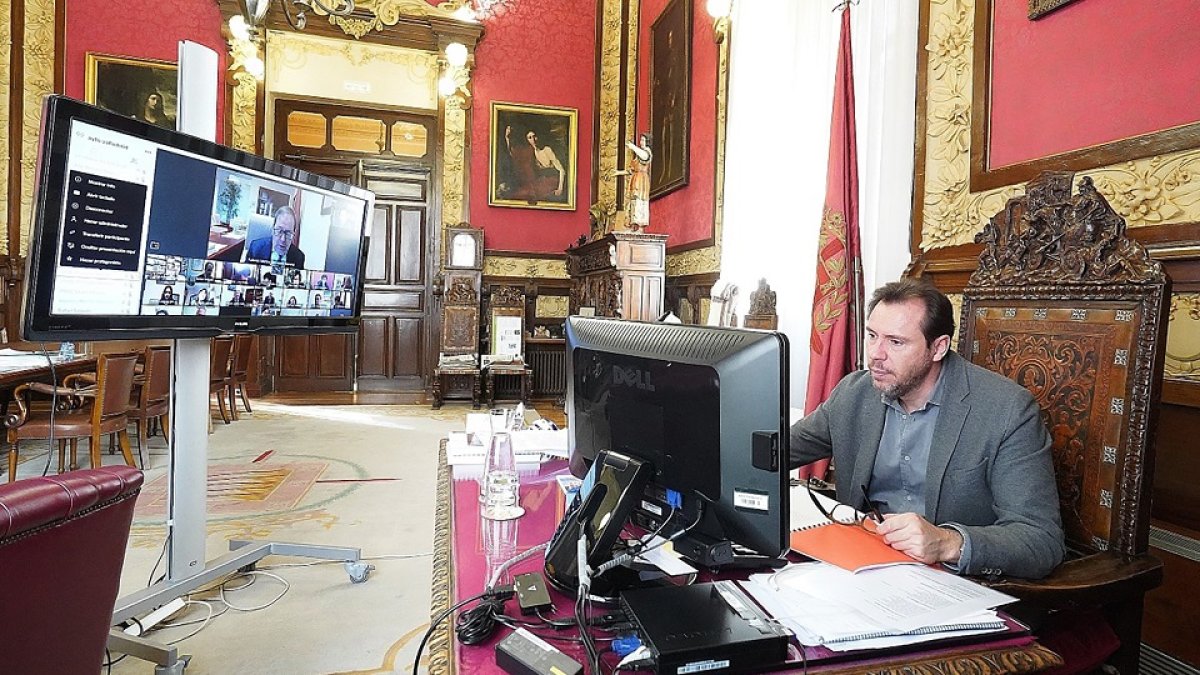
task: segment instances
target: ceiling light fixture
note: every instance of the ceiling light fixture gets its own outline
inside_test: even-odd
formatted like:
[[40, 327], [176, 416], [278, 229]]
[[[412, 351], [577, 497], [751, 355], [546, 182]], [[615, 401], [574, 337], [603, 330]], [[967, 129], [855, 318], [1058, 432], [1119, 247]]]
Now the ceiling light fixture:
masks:
[[[286, 20], [291, 27], [296, 30], [303, 30], [307, 23], [307, 12], [311, 10], [319, 14], [342, 17], [350, 16], [356, 9], [355, 0], [332, 0], [328, 3], [322, 0], [279, 0]], [[265, 17], [273, 0], [243, 0], [245, 17], [250, 26], [257, 27]]]

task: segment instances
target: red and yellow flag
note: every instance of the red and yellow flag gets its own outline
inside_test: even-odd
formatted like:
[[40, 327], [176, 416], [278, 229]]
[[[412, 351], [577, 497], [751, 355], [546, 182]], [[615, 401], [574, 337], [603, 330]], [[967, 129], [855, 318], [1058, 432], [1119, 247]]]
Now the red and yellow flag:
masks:
[[[846, 3], [842, 16], [833, 105], [825, 202], [819, 237], [816, 283], [813, 305], [809, 371], [805, 407], [806, 415], [816, 409], [844, 376], [859, 367], [862, 323], [863, 288], [858, 216], [858, 185], [850, 20], [850, 3]], [[823, 478], [828, 467], [828, 460], [801, 467], [799, 476]]]

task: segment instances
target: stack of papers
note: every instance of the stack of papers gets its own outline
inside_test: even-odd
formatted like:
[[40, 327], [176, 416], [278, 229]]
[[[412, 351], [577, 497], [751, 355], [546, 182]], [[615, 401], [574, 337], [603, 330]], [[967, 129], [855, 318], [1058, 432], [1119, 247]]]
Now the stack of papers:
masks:
[[927, 566], [902, 565], [873, 569], [855, 573], [821, 562], [791, 565], [772, 574], [753, 575], [742, 587], [783, 625], [791, 630], [802, 644], [810, 646], [822, 645], [835, 651], [885, 648], [956, 637], [1004, 631], [1008, 625], [993, 609], [1016, 600], [1012, 597], [953, 574]]

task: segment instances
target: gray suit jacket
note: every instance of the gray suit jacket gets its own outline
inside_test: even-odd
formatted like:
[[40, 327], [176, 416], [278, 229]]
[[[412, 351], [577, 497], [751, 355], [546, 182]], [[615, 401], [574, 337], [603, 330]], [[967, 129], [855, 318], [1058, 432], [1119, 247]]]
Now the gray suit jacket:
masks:
[[[935, 427], [926, 476], [926, 520], [938, 525], [954, 523], [969, 534], [971, 545], [970, 566], [961, 573], [1043, 578], [1064, 558], [1064, 542], [1049, 437], [1031, 393], [1013, 381], [971, 363], [951, 351], [944, 360], [943, 401]], [[860, 485], [869, 484], [886, 415], [879, 391], [874, 388], [868, 370], [848, 374], [819, 408], [791, 428], [790, 453], [792, 467], [831, 456], [836, 470], [837, 499], [861, 507]]]

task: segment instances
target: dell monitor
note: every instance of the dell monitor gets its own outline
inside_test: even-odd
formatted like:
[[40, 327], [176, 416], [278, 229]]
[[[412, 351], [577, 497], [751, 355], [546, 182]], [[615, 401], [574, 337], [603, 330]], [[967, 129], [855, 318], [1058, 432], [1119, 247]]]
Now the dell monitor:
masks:
[[[630, 520], [648, 530], [657, 530], [669, 514], [677, 492], [683, 504], [662, 534], [693, 524], [687, 534], [674, 542], [674, 549], [705, 567], [719, 567], [751, 560], [774, 561], [786, 550], [789, 525], [787, 460], [789, 431], [789, 354], [787, 337], [777, 332], [590, 318], [572, 316], [566, 323], [568, 433], [572, 472], [583, 478], [592, 463], [601, 460], [608, 475], [607, 497], [591, 509], [616, 508], [614, 494], [637, 484], [642, 472], [648, 472], [647, 486], [628, 507]], [[584, 514], [597, 523], [622, 520], [623, 512]], [[570, 586], [568, 565], [558, 560], [559, 586]], [[611, 532], [589, 534], [597, 540], [611, 540]], [[648, 467], [636, 472], [630, 466]], [[602, 559], [606, 551], [593, 552]]]
[[44, 104], [26, 289], [23, 335], [32, 340], [205, 337], [227, 332], [356, 332], [362, 295], [367, 226], [373, 211], [373, 193], [211, 142], [129, 118], [61, 96], [49, 96]]

